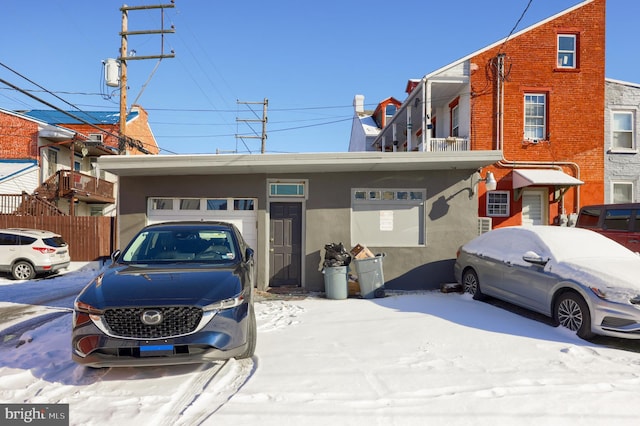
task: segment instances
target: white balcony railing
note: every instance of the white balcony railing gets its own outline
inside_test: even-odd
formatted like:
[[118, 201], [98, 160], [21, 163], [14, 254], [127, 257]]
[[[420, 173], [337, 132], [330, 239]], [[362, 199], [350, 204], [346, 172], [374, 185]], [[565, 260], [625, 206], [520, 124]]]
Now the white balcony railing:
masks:
[[465, 138], [448, 137], [446, 138], [433, 138], [429, 140], [427, 150], [434, 152], [453, 151], [451, 152], [460, 151], [469, 151], [470, 149], [469, 140]]

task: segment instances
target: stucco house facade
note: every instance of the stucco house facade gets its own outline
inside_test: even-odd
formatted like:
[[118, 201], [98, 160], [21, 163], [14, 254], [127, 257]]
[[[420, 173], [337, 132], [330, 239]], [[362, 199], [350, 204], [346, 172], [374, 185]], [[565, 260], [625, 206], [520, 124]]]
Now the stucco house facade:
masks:
[[322, 270], [325, 244], [342, 242], [348, 249], [360, 243], [375, 253], [384, 252], [384, 277], [387, 288], [408, 289], [438, 288], [441, 284], [453, 281], [453, 265], [458, 247], [478, 234], [477, 194], [482, 185], [477, 170], [498, 161], [503, 155], [497, 150], [476, 150], [463, 153], [433, 152], [411, 153], [387, 153], [371, 152], [252, 155], [182, 155], [101, 157], [98, 161], [100, 168], [119, 176], [118, 225], [119, 246], [123, 247], [143, 226], [152, 223], [175, 220], [223, 220], [235, 223], [256, 252], [258, 289], [287, 286], [312, 291], [324, 291]]
[[477, 150], [499, 150], [504, 157], [486, 169], [497, 182], [496, 188], [489, 191], [479, 188], [478, 215], [490, 221], [492, 227], [526, 224], [570, 224], [582, 205], [603, 202], [604, 182], [605, 50], [605, 0], [587, 0], [427, 74], [423, 78], [409, 80], [406, 88], [407, 98], [370, 144], [378, 151], [437, 152], [465, 152]]

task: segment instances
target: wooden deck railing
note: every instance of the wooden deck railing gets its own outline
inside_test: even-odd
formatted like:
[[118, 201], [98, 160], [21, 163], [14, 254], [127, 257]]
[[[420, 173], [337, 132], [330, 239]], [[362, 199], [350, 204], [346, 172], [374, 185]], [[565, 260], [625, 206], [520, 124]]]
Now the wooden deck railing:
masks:
[[66, 215], [65, 213], [58, 209], [56, 205], [36, 195], [32, 195], [25, 192], [21, 194], [0, 194], [0, 214], [5, 214], [23, 216], [57, 216]]
[[93, 199], [97, 201], [114, 203], [114, 183], [75, 171], [67, 170], [60, 170], [49, 178], [35, 191], [40, 195], [48, 199], [66, 198], [74, 195], [89, 199]]

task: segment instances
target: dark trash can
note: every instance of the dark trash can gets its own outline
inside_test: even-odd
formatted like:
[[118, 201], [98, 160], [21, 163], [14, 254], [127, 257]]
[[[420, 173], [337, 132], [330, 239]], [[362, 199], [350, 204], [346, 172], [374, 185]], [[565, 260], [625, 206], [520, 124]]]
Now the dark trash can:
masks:
[[358, 276], [358, 281], [360, 288], [360, 295], [364, 298], [377, 298], [385, 296], [384, 284], [383, 263], [384, 254], [379, 254], [372, 258], [354, 259], [355, 269]]
[[347, 266], [336, 266], [334, 267], [327, 267], [323, 268], [325, 291], [326, 298], [338, 300], [343, 299], [347, 299], [348, 295]]

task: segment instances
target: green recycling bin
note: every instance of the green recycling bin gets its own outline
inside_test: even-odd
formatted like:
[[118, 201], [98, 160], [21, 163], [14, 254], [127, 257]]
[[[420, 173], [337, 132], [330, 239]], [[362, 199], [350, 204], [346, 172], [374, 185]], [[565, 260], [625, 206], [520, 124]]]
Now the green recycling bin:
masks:
[[323, 272], [324, 276], [325, 294], [328, 299], [347, 299], [348, 293], [347, 266], [337, 266], [335, 267], [324, 267]]
[[360, 288], [360, 295], [364, 298], [376, 298], [385, 296], [384, 285], [383, 262], [384, 254], [379, 254], [374, 257], [354, 260], [356, 272], [358, 276], [358, 281]]

